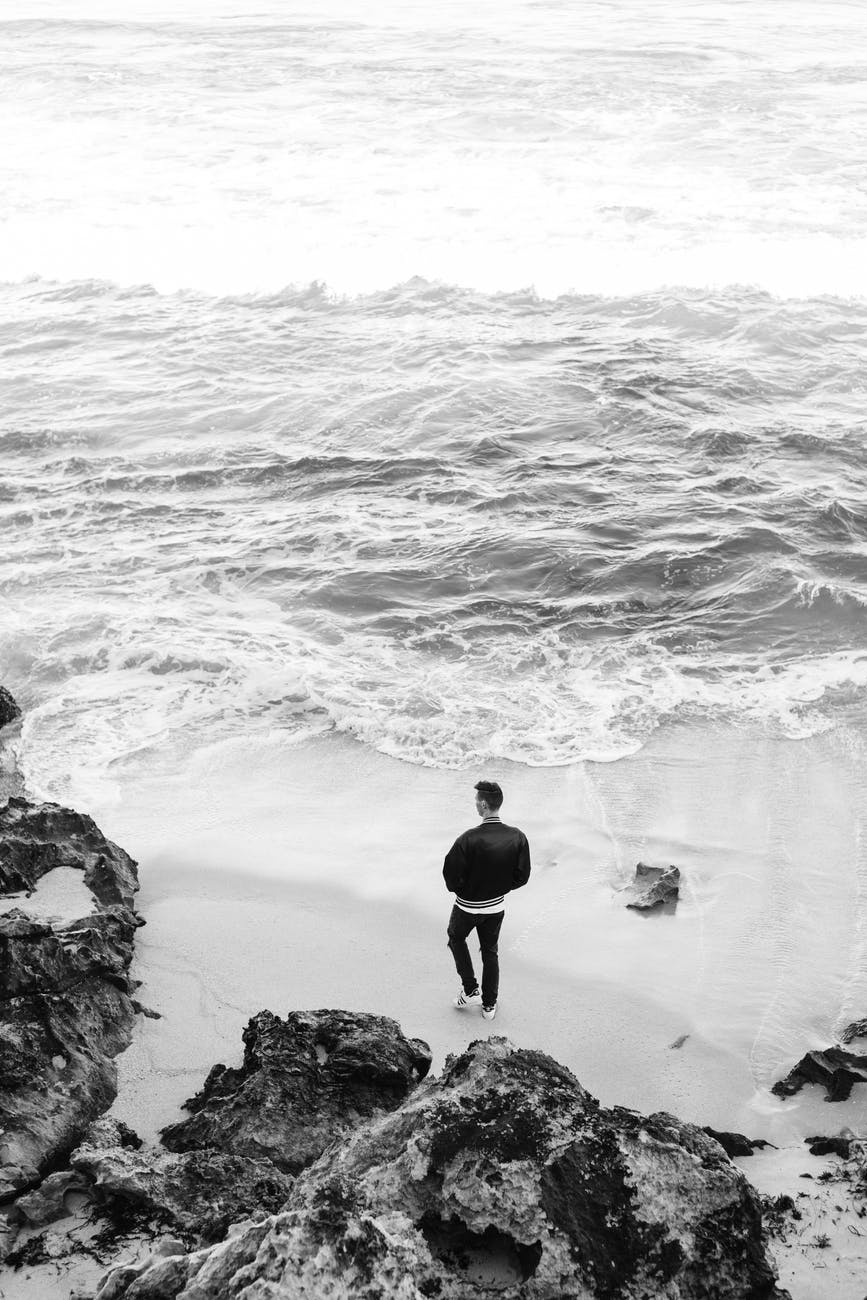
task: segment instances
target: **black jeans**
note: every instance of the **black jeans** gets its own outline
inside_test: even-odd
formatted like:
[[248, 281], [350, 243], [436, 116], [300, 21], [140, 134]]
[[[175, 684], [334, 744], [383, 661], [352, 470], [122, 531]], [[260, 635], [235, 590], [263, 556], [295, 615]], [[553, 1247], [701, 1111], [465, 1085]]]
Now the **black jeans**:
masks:
[[497, 1003], [499, 980], [498, 939], [505, 912], [485, 915], [472, 915], [453, 905], [448, 927], [448, 946], [452, 952], [465, 994], [472, 993], [478, 986], [466, 939], [474, 928], [478, 931], [482, 963], [482, 1000], [484, 1006], [491, 1007]]

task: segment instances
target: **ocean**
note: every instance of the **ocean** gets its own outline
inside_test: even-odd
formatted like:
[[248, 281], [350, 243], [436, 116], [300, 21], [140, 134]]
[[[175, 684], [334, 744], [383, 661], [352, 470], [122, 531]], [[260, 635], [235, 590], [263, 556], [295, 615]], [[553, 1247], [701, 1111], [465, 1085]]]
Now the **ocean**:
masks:
[[[190, 860], [215, 848], [205, 831], [234, 790], [291, 840], [275, 756], [341, 751], [336, 790], [316, 766], [326, 803], [353, 781], [353, 763], [388, 762], [380, 790], [414, 787], [415, 772], [501, 774], [552, 771], [596, 772], [597, 794], [621, 760], [643, 761], [664, 734], [743, 734], [762, 744], [837, 744], [857, 792], [867, 697], [867, 189], [867, 41], [860, 3], [658, 0], [319, 3], [4, 1], [0, 5], [1, 228], [0, 233], [0, 678], [25, 708], [18, 760], [32, 792], [92, 811], [120, 839], [137, 798], [151, 822], [132, 852], [179, 833], [165, 790], [207, 806], [182, 832]], [[827, 865], [840, 918], [809, 970], [840, 960], [823, 1014], [831, 1024], [864, 968], [867, 867], [856, 809]], [[783, 913], [778, 946], [755, 979], [756, 1030], [795, 962]], [[762, 1079], [790, 1052], [805, 1024], [805, 1003], [785, 1007], [785, 1040], [762, 1052]], [[673, 822], [671, 843], [698, 856], [696, 806], [689, 837]], [[662, 854], [671, 848], [641, 797], [642, 823]], [[631, 863], [622, 845], [599, 878], [618, 882]], [[811, 786], [778, 790], [805, 811]], [[806, 934], [810, 890], [797, 907]]]
[[335, 729], [407, 762], [452, 766], [510, 758], [535, 765], [614, 758], [637, 749], [663, 720], [686, 715], [749, 719], [796, 737], [831, 727], [862, 703], [867, 676], [867, 452], [865, 448], [867, 60], [859, 5], [650, 3], [265, 6], [205, 4], [115, 6], [74, 2], [3, 6], [4, 221], [0, 263], [2, 664], [28, 703], [23, 765], [38, 787], [61, 789], [75, 766], [79, 791], [143, 748], [244, 727], [301, 736]]

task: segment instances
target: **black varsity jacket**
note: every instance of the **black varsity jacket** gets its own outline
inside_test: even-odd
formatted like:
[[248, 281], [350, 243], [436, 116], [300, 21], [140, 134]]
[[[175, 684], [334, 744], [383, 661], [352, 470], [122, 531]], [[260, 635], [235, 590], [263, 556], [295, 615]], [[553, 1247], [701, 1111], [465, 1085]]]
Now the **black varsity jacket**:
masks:
[[456, 894], [458, 903], [467, 910], [483, 909], [490, 912], [503, 904], [507, 893], [526, 884], [531, 872], [529, 845], [523, 832], [502, 822], [497, 818], [489, 818], [459, 836], [445, 857], [443, 875], [448, 890]]

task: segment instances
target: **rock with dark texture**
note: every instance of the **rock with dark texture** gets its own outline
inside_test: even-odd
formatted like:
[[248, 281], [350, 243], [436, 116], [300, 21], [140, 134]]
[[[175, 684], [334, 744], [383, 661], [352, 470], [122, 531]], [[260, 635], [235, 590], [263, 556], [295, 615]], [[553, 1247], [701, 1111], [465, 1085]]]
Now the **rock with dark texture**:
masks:
[[863, 1038], [867, 1039], [867, 1017], [859, 1020], [852, 1022], [845, 1027], [840, 1036], [841, 1043], [848, 1044], [859, 1038]]
[[821, 1156], [831, 1154], [838, 1155], [845, 1160], [849, 1159], [853, 1140], [851, 1136], [838, 1135], [829, 1137], [819, 1136], [808, 1137], [803, 1140], [809, 1147], [810, 1154]]
[[0, 916], [0, 1201], [35, 1186], [46, 1171], [73, 1149], [90, 1122], [110, 1105], [116, 1093], [116, 1069], [113, 1058], [129, 1044], [134, 1018], [129, 973], [135, 929], [142, 923], [130, 908], [138, 885], [134, 861], [104, 838], [91, 820], [52, 804], [38, 805], [13, 797], [0, 811], [0, 892], [31, 890], [40, 878], [59, 865], [81, 868], [94, 897], [94, 913], [73, 922], [57, 923], [35, 919], [13, 906]]
[[93, 980], [106, 981], [126, 993], [132, 991], [128, 971], [134, 932], [140, 923], [134, 914], [122, 907], [112, 907], [76, 921], [59, 924], [52, 924], [35, 919], [15, 908], [0, 917], [0, 987], [3, 991], [1, 1006], [8, 1000], [74, 992], [82, 998], [89, 990]]
[[104, 837], [90, 817], [52, 803], [35, 804], [25, 798], [13, 796], [0, 811], [0, 893], [32, 891], [40, 878], [55, 868], [63, 866], [83, 871], [84, 879], [99, 904], [105, 906], [120, 905], [132, 910], [134, 895], [138, 889], [136, 863], [119, 847]]
[[766, 1140], [760, 1139], [752, 1140], [741, 1134], [733, 1132], [716, 1130], [708, 1126], [704, 1126], [702, 1131], [711, 1137], [721, 1145], [730, 1158], [752, 1156], [755, 1149], [762, 1149], [771, 1145]]
[[837, 1046], [821, 1051], [810, 1051], [793, 1068], [786, 1077], [773, 1085], [771, 1091], [780, 1097], [796, 1094], [805, 1084], [814, 1083], [823, 1086], [826, 1090], [828, 1101], [834, 1102], [847, 1100], [854, 1085], [867, 1082], [867, 1055], [859, 1055]]
[[284, 1205], [295, 1180], [274, 1167], [270, 1160], [247, 1158], [213, 1150], [176, 1154], [146, 1149], [135, 1150], [119, 1147], [102, 1148], [84, 1145], [71, 1155], [71, 1165], [85, 1180], [98, 1206], [109, 1215], [127, 1219], [131, 1213], [150, 1219], [153, 1231], [167, 1228], [180, 1234], [187, 1245], [222, 1240], [230, 1224], [255, 1212], [274, 1213]]
[[420, 1084], [397, 1108], [368, 1119], [299, 1175], [284, 1210], [263, 1220], [238, 1224], [219, 1246], [113, 1271], [101, 1284], [98, 1300], [231, 1300], [267, 1296], [271, 1300], [384, 1300], [475, 1300], [496, 1296], [504, 1300], [615, 1300], [712, 1300], [767, 1300], [781, 1296], [766, 1251], [758, 1196], [716, 1143], [699, 1129], [661, 1113], [648, 1117], [620, 1108], [605, 1111], [565, 1068], [540, 1052], [514, 1049], [505, 1039], [491, 1038], [448, 1060], [442, 1077]]
[[10, 1208], [9, 1215], [10, 1220], [15, 1223], [26, 1223], [32, 1226], [42, 1226], [53, 1222], [65, 1216], [68, 1212], [66, 1201], [67, 1195], [73, 1192], [82, 1192], [87, 1190], [87, 1184], [83, 1177], [74, 1170], [67, 1169], [48, 1175], [36, 1189], [18, 1198]]
[[80, 1149], [106, 1150], [116, 1148], [137, 1151], [144, 1145], [142, 1140], [134, 1130], [122, 1121], [112, 1116], [104, 1115], [91, 1124], [82, 1138]]
[[116, 1093], [116, 1068], [112, 1058], [129, 1044], [135, 1016], [127, 990], [127, 968], [131, 959], [136, 919], [123, 908], [54, 929], [16, 913], [0, 918], [0, 973], [12, 990], [0, 1003], [0, 1199], [35, 1185], [47, 1167], [71, 1150], [89, 1123], [110, 1105]]
[[405, 1037], [395, 1021], [379, 1016], [335, 1010], [290, 1012], [283, 1021], [267, 1010], [256, 1014], [244, 1031], [245, 1058], [240, 1068], [213, 1067], [200, 1094], [185, 1104], [192, 1118], [167, 1127], [161, 1135], [166, 1148], [176, 1152], [212, 1148], [257, 1159], [265, 1157], [283, 1172], [296, 1173], [317, 1158], [330, 1143], [364, 1119], [398, 1106], [430, 1069], [431, 1055], [427, 1043]]
[[0, 728], [4, 727], [21, 716], [21, 710], [12, 696], [6, 688], [0, 686]]
[[650, 910], [667, 904], [672, 905], [676, 904], [679, 894], [680, 870], [673, 865], [666, 868], [652, 866], [639, 862], [636, 867], [635, 878], [628, 888], [626, 907], [638, 910]]
[[221, 1239], [237, 1220], [276, 1212], [285, 1204], [294, 1184], [293, 1170], [313, 1162], [327, 1145], [368, 1118], [395, 1108], [427, 1072], [431, 1060], [426, 1043], [406, 1039], [395, 1022], [381, 1017], [337, 1011], [291, 1013], [284, 1022], [265, 1011], [252, 1020], [245, 1033], [245, 1060], [241, 1069], [214, 1068], [202, 1093], [188, 1104], [194, 1118], [167, 1131], [180, 1150], [145, 1148], [138, 1136], [116, 1119], [105, 1116], [91, 1125], [69, 1162], [92, 1200], [92, 1212], [114, 1227], [156, 1237], [172, 1232], [189, 1247]]

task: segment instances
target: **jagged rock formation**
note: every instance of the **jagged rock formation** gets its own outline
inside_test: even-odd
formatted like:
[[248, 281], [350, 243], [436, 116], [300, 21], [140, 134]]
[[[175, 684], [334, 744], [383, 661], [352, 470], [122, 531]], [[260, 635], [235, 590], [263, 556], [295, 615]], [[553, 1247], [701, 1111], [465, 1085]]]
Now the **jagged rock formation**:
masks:
[[[786, 1096], [796, 1094], [805, 1084], [814, 1083], [825, 1087], [828, 1101], [842, 1101], [849, 1098], [853, 1085], [867, 1081], [867, 1054], [855, 1053], [835, 1045], [821, 1051], [809, 1051], [784, 1078], [773, 1085], [771, 1091], [778, 1096]], [[867, 1038], [867, 1019], [861, 1019], [846, 1026], [840, 1034], [840, 1043], [849, 1044], [860, 1038]]]
[[0, 894], [33, 889], [38, 879], [58, 865], [81, 869], [94, 897], [94, 913], [76, 921], [56, 925], [30, 917], [14, 906], [0, 915], [0, 1201], [36, 1185], [48, 1167], [71, 1151], [91, 1121], [111, 1104], [116, 1092], [116, 1069], [112, 1058], [129, 1044], [135, 1015], [129, 995], [132, 987], [128, 975], [135, 929], [143, 922], [131, 911], [133, 895], [138, 886], [135, 862], [102, 835], [91, 819], [51, 804], [36, 805], [14, 797], [0, 811]]
[[21, 710], [8, 690], [0, 685], [0, 729], [21, 716]]
[[841, 1043], [848, 1044], [858, 1038], [863, 1038], [867, 1039], [867, 1017], [859, 1020], [852, 1022], [845, 1027], [840, 1036]]
[[108, 1214], [128, 1219], [132, 1212], [154, 1232], [168, 1228], [188, 1244], [222, 1240], [231, 1224], [258, 1211], [273, 1214], [285, 1204], [294, 1181], [266, 1159], [252, 1159], [210, 1149], [177, 1154], [147, 1150], [134, 1151], [119, 1147], [101, 1148], [83, 1144], [71, 1157], [71, 1164], [80, 1177], [82, 1186]]
[[399, 1105], [430, 1068], [431, 1054], [426, 1042], [406, 1039], [395, 1021], [381, 1016], [335, 1010], [291, 1011], [283, 1021], [266, 1010], [255, 1015], [244, 1030], [244, 1062], [237, 1070], [218, 1065], [210, 1071], [201, 1093], [185, 1104], [193, 1117], [165, 1129], [161, 1136], [167, 1149], [176, 1152], [214, 1148], [238, 1155], [269, 1159], [279, 1169], [294, 1174], [313, 1161], [338, 1136], [366, 1118]]
[[23, 797], [12, 797], [0, 811], [0, 894], [33, 890], [41, 877], [57, 867], [67, 867], [83, 871], [85, 882], [100, 905], [107, 908], [116, 903], [132, 911], [134, 895], [139, 887], [135, 862], [119, 847], [104, 837], [90, 817], [52, 803], [35, 804]]
[[66, 1198], [68, 1193], [87, 1190], [83, 1177], [69, 1168], [48, 1175], [34, 1190], [17, 1198], [8, 1210], [7, 1221], [13, 1225], [44, 1226], [66, 1216], [68, 1212]]
[[493, 1037], [448, 1060], [442, 1076], [419, 1085], [396, 1109], [360, 1124], [299, 1175], [285, 1208], [277, 1215], [237, 1225], [225, 1241], [211, 1248], [119, 1268], [105, 1277], [97, 1300], [265, 1300], [350, 1300], [475, 1300], [496, 1295], [504, 1300], [584, 1300], [591, 1297], [673, 1300], [760, 1300], [781, 1295], [765, 1253], [760, 1206], [755, 1192], [713, 1139], [664, 1113], [646, 1117], [621, 1108], [605, 1111], [567, 1070], [542, 1053], [516, 1049], [504, 1039]]
[[680, 870], [673, 865], [666, 868], [655, 867], [639, 862], [636, 866], [635, 880], [628, 886], [626, 907], [638, 910], [650, 910], [666, 904], [676, 905], [679, 893]]
[[709, 1126], [703, 1126], [702, 1131], [719, 1143], [729, 1157], [739, 1157], [752, 1156], [754, 1150], [766, 1148], [772, 1144], [763, 1139], [749, 1139], [744, 1135], [736, 1132], [716, 1130]]
[[810, 1051], [793, 1068], [786, 1077], [773, 1085], [771, 1091], [778, 1096], [788, 1096], [797, 1093], [806, 1083], [816, 1083], [826, 1088], [827, 1100], [833, 1102], [847, 1100], [854, 1084], [867, 1082], [867, 1055], [856, 1054], [835, 1046], [822, 1051]]
[[816, 1135], [805, 1138], [804, 1142], [808, 1145], [810, 1154], [820, 1156], [831, 1154], [837, 1155], [847, 1161], [850, 1157], [853, 1141], [858, 1140], [852, 1135], [841, 1134], [834, 1136], [826, 1136]]
[[241, 1069], [214, 1068], [202, 1093], [188, 1105], [196, 1112], [194, 1118], [169, 1130], [183, 1150], [170, 1153], [163, 1148], [145, 1148], [139, 1138], [121, 1122], [106, 1116], [94, 1123], [70, 1158], [71, 1170], [48, 1177], [40, 1188], [16, 1202], [14, 1221], [40, 1225], [65, 1214], [64, 1195], [72, 1189], [84, 1191], [104, 1219], [156, 1236], [169, 1231], [189, 1247], [222, 1239], [231, 1224], [254, 1213], [274, 1213], [284, 1205], [294, 1185], [293, 1172], [311, 1163], [334, 1139], [369, 1117], [394, 1109], [430, 1068], [430, 1051], [424, 1042], [406, 1039], [395, 1021], [370, 1014], [328, 1011], [290, 1013], [283, 1022], [267, 1011], [252, 1018], [245, 1032], [245, 1060]]

